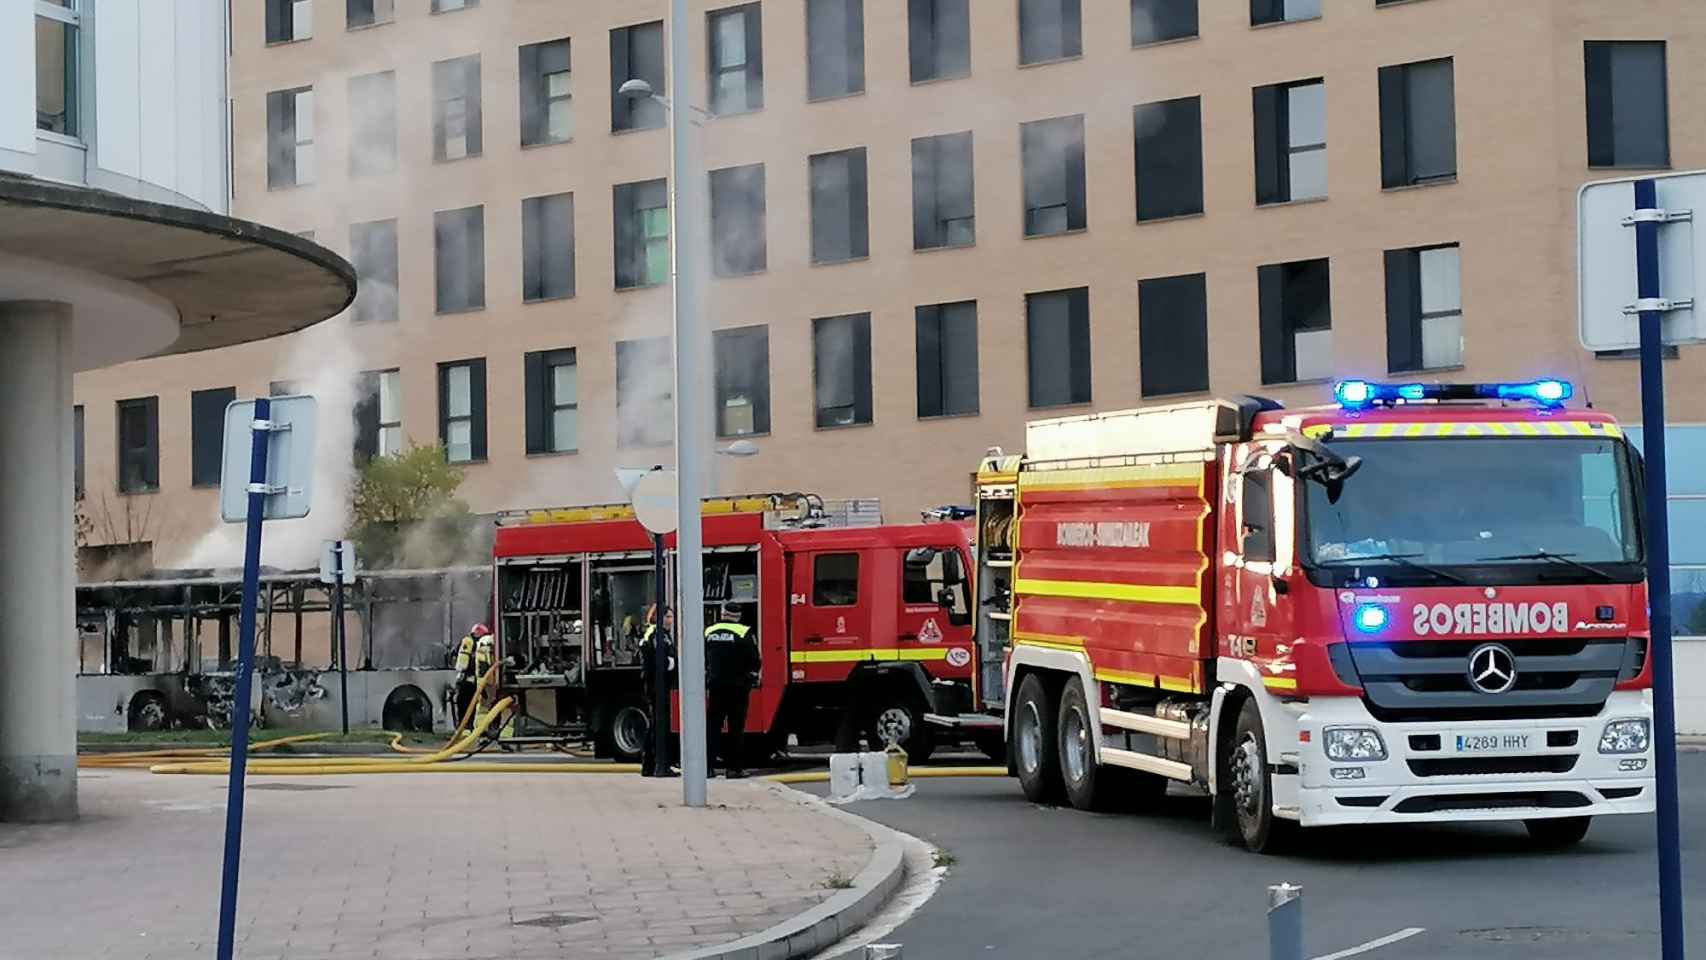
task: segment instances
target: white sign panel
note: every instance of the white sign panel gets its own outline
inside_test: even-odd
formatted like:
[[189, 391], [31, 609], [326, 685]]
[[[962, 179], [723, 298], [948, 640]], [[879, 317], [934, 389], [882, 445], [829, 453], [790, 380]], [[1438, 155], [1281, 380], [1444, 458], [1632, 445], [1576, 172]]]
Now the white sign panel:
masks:
[[678, 525], [677, 486], [677, 473], [672, 470], [656, 470], [645, 473], [634, 485], [630, 494], [636, 517], [648, 531], [654, 534], [668, 534], [674, 532]]
[[341, 544], [341, 579], [345, 585], [353, 585], [356, 580], [357, 559], [353, 541], [343, 540], [341, 541], [326, 541], [323, 546], [320, 562], [320, 582], [329, 585], [335, 583], [334, 567], [338, 565], [338, 558], [334, 558], [334, 547]]
[[[270, 420], [275, 429], [269, 431], [266, 490], [262, 520], [299, 519], [309, 515], [314, 462], [314, 431], [316, 400], [308, 395], [270, 398]], [[255, 419], [255, 400], [237, 400], [226, 409], [220, 499], [223, 520], [236, 523], [247, 521], [252, 452], [252, 424]]]
[[[1706, 242], [1699, 242], [1697, 221], [1706, 221], [1706, 171], [1643, 178], [1630, 178], [1589, 183], [1578, 194], [1578, 294], [1580, 338], [1584, 347], [1595, 352], [1639, 348], [1639, 319], [1632, 311], [1639, 297], [1636, 265], [1635, 184], [1638, 179], [1655, 180], [1658, 206], [1668, 217], [1659, 224], [1660, 299], [1675, 302], [1695, 299], [1699, 278], [1706, 277]], [[1706, 342], [1706, 305], [1665, 312], [1662, 327], [1665, 344]]]

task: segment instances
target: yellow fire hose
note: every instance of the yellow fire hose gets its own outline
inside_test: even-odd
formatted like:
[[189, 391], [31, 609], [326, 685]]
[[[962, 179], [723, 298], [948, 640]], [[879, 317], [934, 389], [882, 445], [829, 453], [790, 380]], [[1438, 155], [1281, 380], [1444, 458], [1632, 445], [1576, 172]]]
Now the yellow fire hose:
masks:
[[[134, 751], [80, 756], [77, 761], [80, 768], [121, 768], [150, 766], [163, 760], [189, 760], [199, 758], [216, 758], [228, 755], [230, 747], [210, 747], [206, 748], [178, 748], [144, 751]], [[250, 752], [263, 751], [281, 746], [320, 740], [333, 735], [329, 733], [315, 733], [288, 736], [254, 743], [249, 746]]]

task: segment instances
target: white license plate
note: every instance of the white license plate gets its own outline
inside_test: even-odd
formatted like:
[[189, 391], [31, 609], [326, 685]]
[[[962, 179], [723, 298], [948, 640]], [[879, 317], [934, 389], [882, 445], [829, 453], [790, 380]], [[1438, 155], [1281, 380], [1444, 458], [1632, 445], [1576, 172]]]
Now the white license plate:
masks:
[[1545, 745], [1545, 733], [1540, 731], [1501, 731], [1499, 732], [1457, 733], [1452, 735], [1450, 747], [1455, 754], [1490, 756], [1526, 754], [1541, 750]]

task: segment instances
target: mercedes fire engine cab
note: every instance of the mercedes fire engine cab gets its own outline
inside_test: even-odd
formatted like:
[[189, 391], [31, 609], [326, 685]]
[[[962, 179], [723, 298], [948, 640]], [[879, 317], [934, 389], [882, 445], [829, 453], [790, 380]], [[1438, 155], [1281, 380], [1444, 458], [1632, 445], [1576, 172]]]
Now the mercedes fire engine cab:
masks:
[[1255, 851], [1267, 851], [1298, 826], [1462, 820], [1521, 820], [1540, 843], [1579, 841], [1593, 816], [1653, 811], [1650, 668], [1638, 458], [1610, 416], [1566, 407], [1570, 385], [1548, 381], [1470, 385], [1339, 383], [1334, 407], [1291, 410], [1249, 397], [1030, 423], [1023, 455], [986, 457], [979, 474], [979, 699], [991, 716], [932, 716], [932, 722], [961, 727], [1001, 724], [1011, 765], [1029, 799], [1093, 808], [1156, 797], [1171, 780], [1194, 785], [1212, 796], [1214, 816]]
[[[747, 741], [763, 754], [783, 746], [791, 733], [802, 743], [829, 741], [850, 750], [862, 736], [874, 745], [897, 740], [916, 760], [929, 756], [933, 735], [921, 718], [932, 710], [969, 708], [973, 663], [969, 524], [950, 522], [882, 525], [873, 501], [825, 502], [812, 495], [715, 498], [703, 504], [705, 622], [716, 623], [727, 602], [744, 608], [743, 622], [754, 628], [761, 655], [761, 676], [748, 711]], [[524, 511], [501, 518], [495, 539], [495, 629], [502, 668], [498, 695], [515, 696], [519, 709], [506, 743], [591, 738], [603, 754], [629, 760], [640, 756], [651, 726], [648, 696], [642, 688], [639, 654], [646, 614], [656, 594], [651, 539], [627, 505]], [[673, 580], [674, 536], [666, 538]]]

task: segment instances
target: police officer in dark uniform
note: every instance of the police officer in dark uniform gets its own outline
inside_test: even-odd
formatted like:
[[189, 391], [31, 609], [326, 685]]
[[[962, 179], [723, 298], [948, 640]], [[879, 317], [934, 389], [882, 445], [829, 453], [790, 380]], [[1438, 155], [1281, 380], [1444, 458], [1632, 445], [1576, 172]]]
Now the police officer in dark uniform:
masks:
[[[647, 704], [652, 704], [655, 698], [656, 664], [656, 646], [661, 643], [667, 662], [667, 689], [672, 690], [677, 686], [676, 651], [673, 636], [674, 621], [673, 612], [667, 608], [663, 609], [661, 626], [658, 621], [658, 607], [654, 604], [647, 612], [648, 625], [639, 646], [642, 686]], [[656, 749], [656, 727], [647, 737], [641, 763], [641, 775], [667, 777], [675, 775], [671, 769], [676, 748], [673, 733], [666, 736], [666, 749], [669, 755], [659, 758]], [[670, 711], [667, 701], [660, 716], [652, 716], [653, 725], [662, 723], [666, 730], [670, 723]], [[654, 704], [652, 711], [655, 715], [658, 711]]]
[[[757, 684], [760, 668], [760, 653], [750, 627], [742, 624], [743, 608], [733, 603], [722, 605], [722, 620], [707, 628], [705, 635], [708, 751], [713, 764], [720, 758], [729, 779], [744, 778], [743, 744], [750, 692]], [[727, 737], [721, 733], [726, 722], [728, 729]]]

